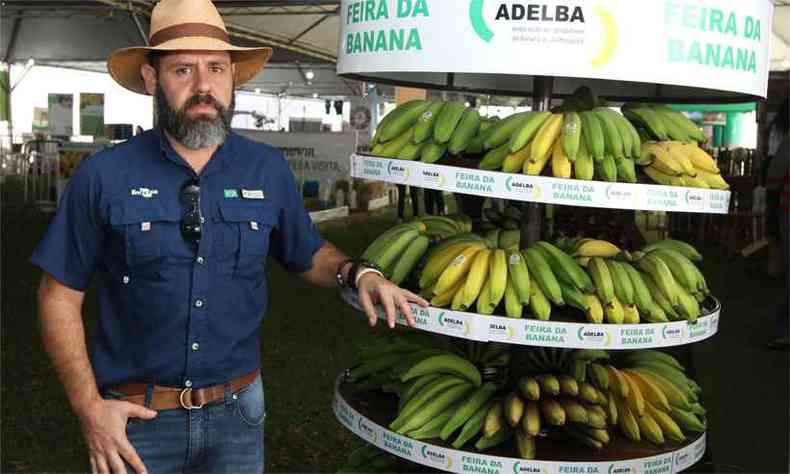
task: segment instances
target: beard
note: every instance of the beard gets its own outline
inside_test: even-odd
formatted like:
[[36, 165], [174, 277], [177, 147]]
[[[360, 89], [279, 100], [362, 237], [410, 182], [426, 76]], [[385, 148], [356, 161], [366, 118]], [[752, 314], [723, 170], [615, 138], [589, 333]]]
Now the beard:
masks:
[[[234, 112], [236, 98], [232, 96], [230, 105], [226, 108], [211, 95], [196, 95], [189, 98], [181, 108], [175, 109], [171, 106], [160, 85], [157, 85], [155, 95], [157, 123], [175, 139], [187, 148], [193, 150], [222, 145], [227, 137], [231, 129], [231, 122]], [[187, 110], [196, 105], [209, 105], [215, 108], [218, 113], [213, 117], [201, 114], [191, 118], [187, 116]]]

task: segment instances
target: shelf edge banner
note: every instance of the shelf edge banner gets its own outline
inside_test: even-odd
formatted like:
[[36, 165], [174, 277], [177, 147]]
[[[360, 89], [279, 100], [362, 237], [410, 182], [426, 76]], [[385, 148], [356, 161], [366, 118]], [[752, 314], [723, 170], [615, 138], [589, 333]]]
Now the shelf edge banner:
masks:
[[733, 92], [762, 97], [766, 97], [770, 62], [770, 46], [773, 6], [770, 0], [608, 0], [572, 0], [533, 2], [490, 0], [343, 0], [341, 6], [341, 30], [337, 70], [339, 74], [392, 73], [402, 72], [531, 75], [558, 76], [674, 85]]

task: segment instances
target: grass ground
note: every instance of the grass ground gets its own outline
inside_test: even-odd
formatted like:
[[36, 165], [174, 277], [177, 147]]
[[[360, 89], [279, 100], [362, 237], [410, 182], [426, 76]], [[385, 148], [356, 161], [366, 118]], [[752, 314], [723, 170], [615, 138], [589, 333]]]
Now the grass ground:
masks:
[[[739, 466], [746, 472], [788, 472], [788, 352], [770, 352], [763, 345], [771, 337], [774, 319], [781, 298], [788, 298], [782, 282], [763, 278], [754, 266], [741, 260], [720, 259], [717, 248], [707, 249], [703, 270], [715, 294], [720, 296], [724, 306], [718, 335], [690, 348], [709, 411], [711, 453], [714, 463]], [[266, 467], [268, 472], [333, 472], [344, 463], [347, 451], [357, 441], [336, 422], [330, 408], [335, 377], [353, 361], [351, 341], [370, 332], [363, 317], [341, 301], [336, 290], [313, 289], [273, 264], [269, 275], [271, 306], [261, 332], [268, 415], [266, 423]], [[38, 214], [4, 211], [2, 215], [2, 309], [0, 344], [2, 349], [1, 472], [84, 472], [87, 467], [84, 447], [76, 421], [68, 409], [66, 399], [41, 349], [35, 309], [35, 290], [40, 273], [26, 261], [46, 227], [47, 218]], [[371, 215], [353, 215], [349, 219], [321, 225], [323, 235], [348, 253], [359, 254], [363, 246], [396, 220], [392, 209]], [[89, 329], [97, 317], [94, 293], [89, 292], [85, 320]]]

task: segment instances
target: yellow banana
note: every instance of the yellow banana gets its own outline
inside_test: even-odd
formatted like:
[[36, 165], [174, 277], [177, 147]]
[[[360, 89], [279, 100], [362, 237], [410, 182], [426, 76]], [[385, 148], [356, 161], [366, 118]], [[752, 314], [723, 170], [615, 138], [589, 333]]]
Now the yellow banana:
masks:
[[706, 189], [710, 188], [706, 181], [698, 175], [692, 176], [685, 175], [681, 177], [683, 181], [684, 186], [689, 187], [701, 188]]
[[489, 263], [489, 274], [488, 278], [491, 282], [490, 291], [490, 303], [494, 308], [498, 305], [504, 296], [506, 290], [507, 280], [507, 266], [506, 252], [501, 249], [495, 249]]
[[540, 433], [541, 425], [541, 418], [538, 404], [534, 401], [527, 402], [524, 414], [522, 418], [522, 429], [530, 435], [535, 436]]
[[717, 174], [712, 173], [699, 169], [698, 168], [697, 173], [698, 177], [706, 182], [710, 188], [714, 189], [725, 190], [730, 188], [729, 184], [724, 180], [720, 174], [716, 173]]
[[514, 391], [509, 394], [505, 399], [503, 403], [503, 410], [505, 419], [511, 427], [515, 427], [520, 424], [525, 410], [525, 401]]
[[469, 242], [459, 242], [459, 243], [451, 245], [442, 250], [436, 252], [429, 257], [421, 274], [419, 284], [421, 288], [425, 288], [436, 283], [436, 281], [451, 262], [465, 249], [471, 245], [476, 245], [482, 249], [483, 243], [473, 244]]
[[658, 142], [647, 142], [642, 144], [642, 153], [643, 159], [651, 159], [651, 166], [663, 173], [672, 176], [679, 176], [684, 174], [683, 169], [680, 164], [671, 157], [668, 150]]
[[523, 313], [523, 307], [520, 301], [512, 280], [512, 275], [508, 273], [508, 278], [504, 297], [506, 316], [513, 318], [521, 318]]
[[473, 257], [473, 261], [463, 289], [461, 301], [460, 305], [461, 309], [466, 309], [470, 307], [478, 297], [489, 274], [489, 261], [493, 251], [486, 249], [482, 249]]
[[557, 140], [553, 148], [551, 160], [552, 170], [552, 176], [559, 178], [570, 178], [571, 174], [571, 163], [565, 153], [561, 140]]
[[530, 275], [530, 281], [529, 290], [530, 292], [529, 305], [532, 311], [534, 317], [540, 320], [549, 320], [551, 313], [551, 305], [549, 301], [534, 278]]
[[671, 186], [683, 186], [684, 182], [680, 175], [671, 175], [666, 173], [662, 171], [658, 168], [652, 165], [643, 168], [644, 172], [655, 182], [662, 185]]
[[681, 429], [668, 413], [660, 410], [650, 403], [646, 403], [646, 414], [649, 414], [658, 424], [665, 435], [670, 439], [679, 442], [684, 442], [685, 437]]
[[639, 417], [643, 415], [645, 410], [645, 402], [641, 390], [636, 382], [632, 380], [628, 372], [623, 371], [622, 374], [628, 383], [629, 385], [629, 394], [626, 398], [626, 403], [636, 417]]
[[504, 423], [503, 405], [501, 401], [496, 401], [491, 406], [484, 420], [483, 427], [483, 435], [486, 437], [490, 437], [497, 433], [503, 427]]
[[435, 286], [433, 291], [435, 295], [442, 294], [450, 288], [456, 286], [468, 272], [473, 262], [473, 258], [482, 248], [476, 245], [470, 245], [457, 255], [441, 274]]
[[696, 176], [696, 171], [684, 148], [682, 142], [674, 141], [666, 141], [661, 143], [667, 150], [671, 159], [673, 159], [680, 167], [683, 171], [683, 174], [690, 176]]
[[517, 151], [507, 155], [502, 165], [502, 171], [508, 173], [515, 173], [521, 171], [525, 162], [529, 157], [531, 153], [531, 143]]
[[632, 371], [628, 371], [629, 381], [635, 382], [642, 393], [647, 405], [649, 403], [659, 408], [668, 413], [671, 409], [669, 402], [666, 396], [659, 386], [638, 372]]
[[639, 428], [638, 423], [633, 413], [622, 398], [615, 396], [618, 415], [618, 420], [621, 431], [630, 439], [637, 442], [641, 441], [640, 429]]
[[586, 312], [586, 316], [588, 321], [592, 323], [598, 324], [603, 323], [604, 319], [604, 310], [599, 298], [594, 294], [590, 294], [586, 293], [582, 295], [590, 308]]
[[545, 161], [555, 143], [560, 136], [562, 131], [563, 117], [563, 113], [555, 113], [550, 116], [542, 125], [533, 139], [531, 154], [529, 160], [537, 162]]
[[637, 417], [637, 422], [640, 429], [640, 433], [644, 435], [649, 440], [655, 444], [659, 445], [663, 445], [665, 442], [664, 436], [661, 428], [654, 418], [648, 413], [644, 413], [643, 415]]
[[694, 167], [699, 170], [715, 174], [720, 174], [720, 170], [716, 162], [716, 160], [705, 151], [695, 144], [683, 144], [683, 148]]
[[639, 324], [640, 320], [640, 315], [636, 305], [632, 304], [630, 305], [622, 305], [624, 316], [623, 322], [626, 324]]
[[463, 278], [457, 282], [455, 286], [446, 290], [443, 292], [438, 294], [434, 293], [434, 296], [431, 298], [430, 303], [432, 306], [439, 307], [445, 307], [451, 304], [454, 298], [455, 294], [463, 289], [464, 282]]
[[617, 246], [605, 240], [592, 239], [588, 239], [581, 242], [573, 251], [572, 256], [577, 257], [602, 257], [609, 258], [614, 257], [622, 251]]

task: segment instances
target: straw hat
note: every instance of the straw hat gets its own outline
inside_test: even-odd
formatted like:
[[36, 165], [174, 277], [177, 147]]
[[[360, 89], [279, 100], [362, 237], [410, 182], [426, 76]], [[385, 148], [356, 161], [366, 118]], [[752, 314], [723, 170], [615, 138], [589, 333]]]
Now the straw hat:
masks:
[[132, 47], [115, 50], [108, 58], [107, 63], [108, 71], [115, 81], [127, 89], [142, 94], [147, 94], [140, 71], [142, 65], [148, 63], [147, 54], [153, 50], [166, 51], [189, 50], [228, 51], [236, 68], [235, 87], [245, 83], [257, 74], [272, 55], [272, 49], [268, 47], [248, 48], [233, 46], [219, 12], [210, 0], [161, 0], [153, 9], [150, 22], [149, 47]]

